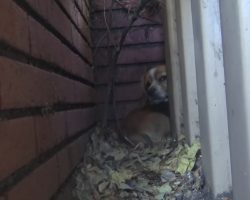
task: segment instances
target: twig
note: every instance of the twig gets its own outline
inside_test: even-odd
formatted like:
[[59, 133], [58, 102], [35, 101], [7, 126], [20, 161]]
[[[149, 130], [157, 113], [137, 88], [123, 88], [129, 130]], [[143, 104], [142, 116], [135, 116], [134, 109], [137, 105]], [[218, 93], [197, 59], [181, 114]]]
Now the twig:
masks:
[[[129, 31], [137, 19], [138, 19], [141, 12], [150, 1], [153, 1], [151, 0], [143, 0], [141, 4], [133, 16], [127, 28], [123, 31], [119, 44], [116, 48], [113, 49], [111, 62], [110, 65], [110, 80], [108, 84], [107, 93], [105, 101], [104, 114], [103, 118], [102, 127], [107, 127], [108, 116], [109, 112], [109, 103], [112, 102], [113, 106], [113, 110], [115, 113], [115, 103], [116, 103], [114, 94], [115, 92], [114, 90], [115, 84], [118, 68], [116, 65], [118, 59], [120, 54], [127, 35]], [[121, 128], [120, 127], [118, 123], [118, 119], [116, 119], [116, 123], [117, 128]]]
[[[103, 12], [104, 16], [103, 15], [104, 19], [105, 25], [106, 26], [109, 38], [109, 39], [112, 43], [114, 47], [116, 45], [113, 37], [112, 36], [110, 28], [110, 24], [109, 26], [106, 15], [106, 0], [102, 0], [104, 1], [104, 14]], [[113, 2], [112, 5], [110, 9], [111, 15], [110, 17], [112, 18], [112, 12]], [[112, 21], [111, 19], [110, 21]]]
[[110, 27], [111, 25], [107, 22], [112, 22], [112, 17], [113, 1], [111, 7], [109, 9], [109, 20], [107, 20], [107, 16], [106, 11], [107, 10], [106, 5], [106, 0], [103, 0], [104, 5], [103, 8], [103, 13], [104, 11], [103, 15], [106, 28], [106, 31], [97, 42], [94, 49], [93, 56], [95, 59], [98, 52], [99, 48], [101, 45], [100, 45], [105, 38], [107, 39], [107, 41], [106, 45], [108, 46], [110, 45], [110, 41], [111, 41], [113, 46], [117, 45], [116, 44], [114, 38], [113, 39]]

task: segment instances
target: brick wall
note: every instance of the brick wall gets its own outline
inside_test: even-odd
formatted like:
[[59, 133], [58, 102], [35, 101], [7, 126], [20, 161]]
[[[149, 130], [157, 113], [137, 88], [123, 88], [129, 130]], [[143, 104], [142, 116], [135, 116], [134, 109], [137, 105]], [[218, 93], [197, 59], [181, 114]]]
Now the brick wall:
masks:
[[81, 160], [88, 132], [95, 124], [95, 94], [93, 78], [91, 44], [89, 26], [89, 2], [84, 0], [0, 0], [0, 7], [0, 200], [50, 200], [70, 174], [76, 165]]
[[[120, 119], [124, 118], [129, 111], [134, 108], [139, 106], [143, 101], [143, 93], [140, 82], [142, 75], [146, 69], [160, 63], [164, 63], [164, 52], [163, 27], [162, 23], [163, 17], [163, 12], [158, 12], [160, 13], [148, 19], [143, 18], [139, 18], [135, 23], [129, 32], [125, 41], [125, 44], [118, 60], [119, 71], [116, 83], [116, 88], [115, 95], [118, 102], [117, 107], [118, 116]], [[127, 11], [123, 9], [114, 1], [112, 6], [112, 0], [101, 1], [99, 0], [92, 0], [92, 13], [91, 17], [92, 23], [92, 34], [94, 50], [95, 80], [97, 84], [98, 99], [100, 104], [100, 114], [102, 114], [104, 101], [107, 88], [107, 83], [109, 76], [107, 68], [109, 61], [110, 46], [118, 44], [122, 33], [129, 23], [128, 15]], [[110, 26], [110, 30], [112, 38], [112, 44], [108, 43], [107, 24]], [[113, 121], [113, 116], [110, 116], [109, 120]], [[110, 10], [112, 10], [112, 17], [110, 17]], [[103, 5], [105, 1], [107, 5]], [[104, 8], [106, 8], [106, 12], [104, 12]]]

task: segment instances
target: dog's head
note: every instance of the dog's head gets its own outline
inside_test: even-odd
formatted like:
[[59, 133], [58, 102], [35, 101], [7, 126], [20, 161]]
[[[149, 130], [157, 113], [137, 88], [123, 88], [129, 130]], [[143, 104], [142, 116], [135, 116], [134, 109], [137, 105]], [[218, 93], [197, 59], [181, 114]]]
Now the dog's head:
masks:
[[143, 81], [144, 89], [150, 104], [155, 104], [167, 101], [168, 100], [167, 85], [167, 77], [166, 66], [164, 65], [159, 65], [148, 70], [144, 76]]

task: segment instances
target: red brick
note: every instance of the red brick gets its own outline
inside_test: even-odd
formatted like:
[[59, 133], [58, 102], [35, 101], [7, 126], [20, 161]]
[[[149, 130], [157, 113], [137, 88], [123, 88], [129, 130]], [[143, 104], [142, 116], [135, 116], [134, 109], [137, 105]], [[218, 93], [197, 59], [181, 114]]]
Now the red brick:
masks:
[[[44, 15], [53, 26], [72, 44], [77, 44], [76, 48], [90, 60], [91, 60], [91, 55], [90, 50], [85, 43], [78, 38], [75, 37], [74, 43], [73, 42], [72, 33], [71, 29], [72, 25], [69, 20], [54, 1], [49, 2], [45, 1], [45, 6], [42, 0], [38, 0], [38, 5], [40, 4], [44, 6], [39, 6], [38, 12]], [[58, 40], [53, 36], [49, 34], [45, 29], [35, 22], [32, 22], [31, 33], [31, 38], [35, 41], [32, 43], [38, 46], [34, 46], [33, 50], [36, 54], [44, 54], [48, 57], [52, 57], [56, 63], [62, 66], [62, 54], [68, 55], [71, 50], [66, 48], [52, 40]], [[73, 2], [69, 1], [63, 1], [67, 4], [67, 8], [69, 4], [70, 5], [74, 6]], [[76, 16], [75, 12], [76, 7], [73, 7], [70, 12], [74, 13]], [[54, 59], [54, 53], [57, 56]], [[53, 47], [48, 49], [48, 46]], [[67, 55], [66, 59], [69, 59]], [[70, 66], [65, 66], [68, 68]], [[43, 50], [46, 49], [46, 51]]]
[[156, 45], [151, 45], [147, 47], [142, 47], [126, 48], [122, 50], [118, 60], [119, 65], [120, 64], [129, 63], [151, 62], [157, 62], [162, 61], [165, 59], [164, 48], [164, 44], [158, 44]]
[[39, 9], [38, 8], [38, 0], [26, 0], [29, 5], [35, 10]]
[[[117, 82], [124, 83], [129, 82], [133, 82], [138, 81], [139, 83], [142, 79], [143, 74], [145, 73], [148, 68], [153, 66], [154, 65], [145, 64], [143, 65], [131, 65], [127, 67], [120, 67], [118, 70], [117, 78]], [[95, 70], [96, 82], [99, 84], [103, 84], [108, 82], [109, 80], [109, 70], [106, 68], [99, 68]]]
[[42, 26], [36, 21], [31, 17], [29, 17], [30, 34], [31, 48], [31, 54], [33, 57], [42, 59], [49, 62], [52, 62], [54, 57], [53, 53], [57, 52], [52, 50], [57, 50], [60, 48], [54, 49], [58, 46], [55, 45], [57, 44], [56, 41], [52, 40], [55, 39], [47, 32], [43, 26]]
[[82, 34], [86, 37], [88, 42], [91, 42], [90, 31], [90, 30], [87, 23], [86, 22], [83, 18], [79, 11], [80, 10], [76, 10], [77, 24], [77, 25], [81, 31]]
[[95, 92], [93, 88], [90, 87], [79, 83], [75, 83], [75, 100], [76, 102], [80, 102], [91, 103], [95, 101], [94, 96], [94, 92]]
[[69, 153], [69, 149], [67, 146], [66, 148], [59, 152], [57, 155], [59, 170], [59, 178], [60, 184], [62, 184], [70, 174], [72, 169], [71, 164], [70, 158], [69, 155], [70, 155]]
[[23, 166], [36, 156], [36, 140], [34, 128], [34, 122], [32, 118], [22, 118], [6, 121], [0, 121], [0, 160], [3, 162], [0, 166], [0, 180], [6, 177], [19, 168]]
[[0, 13], [0, 39], [4, 40], [11, 45], [27, 53], [29, 52], [29, 40], [27, 15], [12, 1], [6, 0], [1, 0], [0, 3], [1, 12]]
[[[114, 0], [106, 0], [105, 4], [106, 3], [104, 6], [104, 1], [96, 0], [94, 2], [93, 0], [92, 7], [93, 9], [97, 11], [97, 10], [101, 11], [99, 10], [104, 10], [104, 8], [109, 9], [112, 7], [113, 9], [117, 8], [121, 8], [121, 7], [115, 0], [114, 4], [113, 1]], [[112, 2], [113, 4], [112, 6]]]
[[58, 113], [51, 114], [44, 116], [40, 116], [34, 117], [35, 123], [35, 129], [37, 137], [38, 143], [38, 153], [42, 153], [50, 149], [65, 139], [66, 139], [67, 135], [66, 116], [66, 112], [56, 112]]
[[[79, 50], [81, 45], [81, 40], [83, 40], [83, 39], [82, 37], [73, 24], [71, 26], [72, 32], [73, 44], [76, 48], [77, 49]], [[82, 55], [83, 55], [83, 52], [80, 51]], [[86, 58], [86, 55], [85, 56]]]
[[35, 123], [35, 129], [37, 137], [38, 143], [38, 152], [41, 153], [45, 152], [46, 151], [56, 145], [57, 143], [58, 135], [57, 137], [56, 132], [53, 132], [52, 127], [52, 120], [51, 115], [48, 115], [44, 116], [40, 116], [34, 117]]
[[[124, 43], [125, 44], [143, 44], [155, 42], [163, 42], [164, 40], [164, 35], [163, 28], [160, 24], [159, 26], [155, 26], [139, 27], [131, 28], [128, 34]], [[93, 40], [94, 46], [104, 46], [108, 45], [108, 34], [105, 34], [105, 31], [98, 30], [94, 30], [93, 33]], [[123, 30], [113, 30], [111, 31], [114, 44], [118, 45], [120, 41]]]
[[[138, 63], [155, 62], [160, 62], [164, 61], [165, 57], [164, 52], [164, 44], [162, 43], [160, 44], [147, 44], [147, 46], [139, 45], [141, 46], [130, 46], [124, 47], [119, 56], [117, 64], [134, 64]], [[109, 55], [108, 57], [108, 52], [106, 48], [101, 48], [95, 58], [96, 62], [95, 64], [98, 65], [107, 65], [108, 63]]]
[[34, 171], [20, 182], [11, 190], [8, 193], [8, 200], [49, 200], [51, 197], [56, 191], [59, 185], [59, 181], [58, 168], [57, 161], [56, 157], [54, 157], [48, 161], [44, 164]]
[[54, 88], [55, 92], [55, 98], [56, 102], [66, 102], [70, 103], [77, 102], [77, 101], [75, 98], [75, 81], [73, 81], [69, 79], [64, 78], [58, 75], [54, 75], [53, 80], [53, 84], [52, 84]]
[[80, 59], [80, 57], [74, 53], [66, 46], [59, 41], [59, 39], [54, 36], [43, 27], [37, 22], [31, 18], [29, 18], [30, 31], [31, 35], [30, 37], [31, 43], [31, 53], [33, 57], [42, 59], [46, 61], [51, 62], [55, 64], [66, 71], [71, 73], [75, 75], [92, 81], [93, 79], [91, 75], [92, 71], [90, 67]]
[[77, 75], [79, 76], [92, 82], [93, 82], [93, 71], [91, 67], [80, 58], [80, 57], [75, 54], [71, 54], [70, 58], [70, 62], [71, 64], [69, 65], [73, 67], [71, 67], [72, 73], [73, 74]]
[[[132, 102], [122, 103], [117, 103], [116, 108], [116, 115], [118, 119], [124, 119], [130, 111], [131, 111], [142, 106], [145, 103], [142, 101], [136, 101]], [[99, 115], [102, 116], [104, 111], [104, 104], [99, 104]], [[113, 114], [113, 113], [110, 112], [108, 118], [108, 120], [115, 120], [115, 118]]]
[[89, 132], [85, 132], [78, 140], [78, 147], [80, 150], [80, 151], [82, 154], [83, 156], [87, 143], [88, 145], [89, 137], [90, 132], [88, 131]]
[[79, 7], [81, 11], [84, 3], [84, 0], [77, 0], [75, 1], [78, 6], [79, 6]]
[[94, 101], [94, 96], [93, 98], [94, 93], [94, 89], [90, 87], [79, 82], [64, 78], [60, 76], [54, 75], [53, 80], [53, 87], [55, 91], [55, 96], [56, 102], [60, 102], [77, 103], [90, 103]]
[[141, 86], [141, 83], [135, 83], [135, 84], [120, 86], [116, 87], [115, 94], [117, 96], [117, 100], [137, 100], [143, 97], [144, 96], [144, 92]]
[[48, 15], [48, 20], [51, 25], [60, 33], [72, 44], [73, 44], [72, 39], [71, 23], [64, 13], [62, 11], [58, 6], [56, 2], [57, 1], [51, 1], [50, 12], [49, 17]]
[[73, 169], [77, 164], [79, 164], [79, 163], [83, 157], [85, 150], [86, 146], [86, 142], [87, 142], [89, 137], [88, 133], [86, 133], [83, 135], [71, 144], [69, 147], [70, 156], [71, 160], [71, 165]]
[[35, 11], [36, 12], [40, 15], [45, 19], [48, 19], [49, 13], [50, 15], [51, 0], [26, 0], [27, 2]]
[[[56, 63], [63, 68], [68, 72], [76, 76], [86, 79], [90, 81], [93, 81], [93, 72], [92, 70], [87, 63], [84, 62], [79, 56], [74, 53], [68, 48], [65, 46], [61, 44], [56, 46], [58, 46], [58, 50], [57, 53], [53, 53], [56, 54], [55, 59], [55, 63]], [[56, 49], [54, 49], [55, 50], [56, 52]]]
[[66, 112], [58, 112], [51, 115], [51, 119], [52, 123], [51, 122], [52, 129], [52, 133], [57, 136], [57, 143], [59, 143], [66, 139], [67, 135], [67, 131], [66, 118]]
[[43, 18], [48, 19], [50, 12], [51, 2], [53, 1], [49, 0], [37, 0], [37, 10], [36, 10]]
[[79, 9], [84, 15], [86, 13], [83, 13], [83, 5], [85, 4], [83, 0], [76, 0], [75, 2]]
[[[122, 12], [119, 10], [115, 10], [113, 11], [112, 24], [112, 28], [120, 28], [129, 26], [130, 20], [129, 16], [127, 12]], [[106, 30], [106, 25], [103, 12], [97, 12], [93, 17], [92, 23], [92, 27], [95, 28], [105, 28]], [[162, 19], [164, 19], [157, 15], [153, 18], [149, 20], [141, 18], [138, 19], [134, 24], [134, 26], [143, 25], [158, 24], [162, 24]], [[108, 18], [106, 18], [107, 23], [110, 24], [110, 22]]]
[[[87, 74], [82, 74], [84, 73], [80, 72], [81, 68], [80, 67], [75, 65], [76, 64], [72, 62], [73, 58], [78, 57], [75, 53], [72, 52], [69, 48], [62, 44], [63, 43], [58, 42], [57, 47], [55, 50], [58, 49], [57, 52], [53, 53], [55, 54], [54, 62], [56, 63], [65, 70], [70, 73], [75, 75], [79, 77], [87, 77]], [[84, 67], [83, 68], [84, 70]]]
[[83, 56], [91, 63], [92, 63], [92, 54], [91, 49], [83, 38], [80, 34], [76, 29], [74, 25], [72, 25], [72, 29], [73, 43], [74, 45]]
[[93, 72], [86, 62], [84, 62], [79, 56], [74, 53], [68, 48], [64, 45], [55, 40], [56, 44], [51, 48], [53, 52], [54, 58], [53, 62], [55, 63], [68, 72], [76, 76], [86, 79], [90, 81], [93, 81]]
[[95, 122], [95, 108], [89, 108], [81, 110], [80, 109], [67, 112], [67, 121], [68, 135], [71, 136], [83, 130], [88, 128], [90, 126]]
[[69, 16], [70, 16], [71, 20], [73, 20], [73, 21], [77, 26], [78, 22], [77, 13], [78, 11], [74, 3], [74, 1], [70, 0], [71, 1], [67, 0], [61, 0], [60, 2], [62, 6], [66, 11]]
[[77, 22], [76, 13], [76, 8], [73, 0], [60, 0], [60, 3], [62, 6], [64, 8], [71, 18], [75, 23]]
[[4, 109], [36, 106], [46, 105], [46, 106], [56, 102], [70, 102], [68, 103], [92, 102], [94, 98], [90, 96], [94, 90], [90, 87], [80, 83], [76, 81], [71, 80], [62, 76], [47, 72], [31, 66], [17, 62], [15, 62], [5, 58], [0, 58], [0, 68], [1, 72], [0, 77], [0, 83], [1, 87], [0, 94], [0, 108]]
[[[71, 62], [72, 57], [74, 57], [71, 55], [75, 55], [69, 48], [60, 42], [57, 42], [57, 48], [56, 46], [55, 50], [58, 49], [57, 52], [54, 53], [55, 55], [54, 61], [53, 62], [65, 69], [65, 70], [74, 74], [76, 73], [75, 68], [77, 66], [73, 66]], [[80, 75], [79, 73], [78, 77]]]
[[86, 6], [90, 4], [86, 1], [82, 1], [82, 12], [84, 15], [88, 23], [90, 23], [90, 10], [87, 8], [90, 6]]
[[[137, 100], [141, 99], [144, 95], [143, 89], [141, 87], [141, 83], [134, 83], [136, 84], [124, 85], [116, 86], [115, 91], [115, 97], [116, 101], [128, 101]], [[107, 89], [107, 87], [102, 86], [97, 89], [98, 93], [98, 100], [96, 101], [103, 102], [104, 102], [106, 97]]]
[[1, 70], [0, 79], [1, 90], [0, 97], [1, 101], [0, 108], [4, 109], [26, 107], [37, 106], [42, 105], [46, 105], [54, 101], [54, 91], [52, 87], [52, 77], [46, 72], [28, 65], [22, 64], [18, 62], [15, 62], [5, 58], [0, 58], [0, 72]]
[[[89, 43], [91, 41], [90, 34], [90, 30], [87, 23], [86, 22], [83, 18], [73, 1], [68, 1], [64, 0], [63, 2], [65, 9], [68, 6], [68, 12], [73, 20], [80, 30], [80, 31], [87, 39]], [[85, 20], [86, 18], [87, 20], [89, 11], [88, 10], [84, 10], [85, 11], [82, 11], [83, 16], [85, 13]], [[79, 6], [81, 10], [83, 9], [82, 4]], [[71, 5], [68, 5], [69, 3], [70, 2]]]
[[90, 45], [92, 45], [91, 31], [88, 25], [85, 21], [80, 14], [78, 14], [78, 18], [80, 18], [78, 24], [78, 26], [81, 31], [86, 38]]
[[[46, 30], [44, 29], [41, 35], [41, 38], [39, 38], [34, 35], [33, 39], [31, 36], [31, 40], [33, 40], [37, 42], [38, 44], [42, 44], [39, 46], [34, 46], [34, 49], [38, 49], [36, 50], [40, 52], [44, 51], [43, 44], [44, 46], [43, 42], [46, 43], [45, 47], [51, 59], [49, 60], [54, 64], [55, 64], [64, 70], [68, 72], [76, 74], [75, 67], [78, 67], [76, 66], [72, 66], [70, 65], [70, 61], [72, 53], [73, 52], [56, 37], [52, 34]], [[46, 41], [42, 41], [46, 38], [48, 39]], [[42, 27], [38, 24], [36, 24], [36, 25]], [[47, 49], [46, 47], [47, 45]]]
[[104, 110], [104, 105], [103, 107], [104, 104], [99, 103], [99, 105], [98, 103], [96, 107], [96, 111], [95, 115], [96, 121], [100, 121], [103, 120]]
[[84, 0], [84, 1], [89, 8], [90, 6], [90, 1], [88, 0]]
[[36, 21], [31, 18], [29, 18], [30, 31], [31, 37], [30, 35], [31, 45], [31, 53], [33, 57], [39, 58], [44, 60], [50, 62], [54, 63], [59, 66], [63, 69], [69, 72], [72, 71], [69, 62], [64, 62], [68, 60], [69, 60], [70, 50], [64, 45], [55, 37]]

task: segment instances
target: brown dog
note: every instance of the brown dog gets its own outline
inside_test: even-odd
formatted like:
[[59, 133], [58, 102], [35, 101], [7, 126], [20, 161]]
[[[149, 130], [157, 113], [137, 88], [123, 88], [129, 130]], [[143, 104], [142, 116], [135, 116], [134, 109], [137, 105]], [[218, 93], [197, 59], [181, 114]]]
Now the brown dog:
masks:
[[163, 64], [150, 69], [146, 73], [143, 78], [143, 84], [145, 92], [147, 96], [147, 103], [144, 107], [136, 109], [129, 113], [126, 119], [125, 119], [123, 128], [124, 130], [124, 136], [132, 145], [136, 145], [140, 143], [147, 145], [151, 145], [156, 144], [161, 142], [163, 138], [169, 135], [170, 130], [168, 97], [167, 88], [167, 77], [166, 68]]

